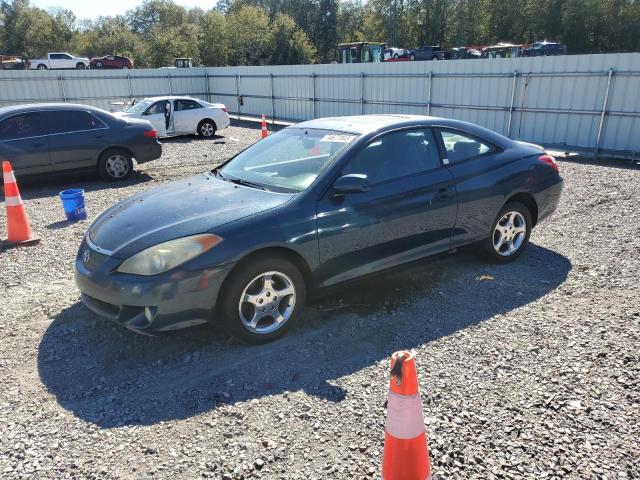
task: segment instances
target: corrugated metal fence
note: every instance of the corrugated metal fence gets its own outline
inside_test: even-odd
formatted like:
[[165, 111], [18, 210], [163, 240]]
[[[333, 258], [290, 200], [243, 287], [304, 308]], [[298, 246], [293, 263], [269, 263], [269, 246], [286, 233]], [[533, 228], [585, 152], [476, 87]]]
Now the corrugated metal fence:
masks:
[[146, 96], [169, 94], [185, 94], [225, 104], [234, 115], [255, 116], [265, 113], [271, 118], [293, 121], [326, 116], [378, 113], [408, 113], [450, 117], [474, 122], [514, 138], [554, 146], [581, 149], [622, 157], [640, 157], [640, 53], [506, 59], [386, 63], [382, 64], [316, 65], [110, 71], [52, 71], [0, 72], [0, 105], [39, 101], [62, 101], [91, 104], [107, 109], [118, 108], [116, 103]]

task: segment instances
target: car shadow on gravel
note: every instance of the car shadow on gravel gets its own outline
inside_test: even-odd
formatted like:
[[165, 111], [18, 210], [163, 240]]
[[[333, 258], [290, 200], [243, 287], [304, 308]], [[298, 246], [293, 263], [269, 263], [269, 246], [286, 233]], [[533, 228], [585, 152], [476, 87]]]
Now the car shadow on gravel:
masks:
[[349, 389], [334, 384], [336, 380], [376, 365], [396, 350], [414, 348], [478, 324], [534, 301], [551, 292], [566, 279], [572, 265], [568, 258], [533, 243], [517, 262], [505, 265], [488, 265], [471, 253], [464, 252], [418, 263], [342, 286], [310, 304], [301, 322], [284, 338], [264, 346], [243, 345], [211, 327], [201, 327], [162, 337], [147, 337], [130, 332], [98, 317], [77, 303], [59, 312], [44, 334], [38, 349], [38, 367], [41, 380], [60, 405], [80, 418], [105, 428], [133, 425], [152, 425], [164, 421], [188, 418], [227, 404], [235, 404], [288, 391], [303, 391], [331, 402], [339, 402], [349, 395]]

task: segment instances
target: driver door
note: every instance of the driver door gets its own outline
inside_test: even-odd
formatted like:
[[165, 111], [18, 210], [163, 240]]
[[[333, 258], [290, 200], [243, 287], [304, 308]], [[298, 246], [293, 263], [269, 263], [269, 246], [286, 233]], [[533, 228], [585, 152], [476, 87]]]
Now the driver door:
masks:
[[457, 212], [457, 203], [453, 175], [442, 166], [435, 136], [428, 127], [398, 131], [376, 138], [354, 155], [340, 174], [366, 174], [370, 184], [369, 192], [337, 195], [331, 189], [317, 202], [317, 227], [321, 268], [320, 281], [323, 286], [333, 284], [439, 252], [448, 250]]
[[165, 126], [165, 105], [168, 101], [158, 101], [153, 104], [142, 114], [142, 118], [151, 122], [153, 126], [157, 131], [159, 137], [167, 137], [167, 132]]

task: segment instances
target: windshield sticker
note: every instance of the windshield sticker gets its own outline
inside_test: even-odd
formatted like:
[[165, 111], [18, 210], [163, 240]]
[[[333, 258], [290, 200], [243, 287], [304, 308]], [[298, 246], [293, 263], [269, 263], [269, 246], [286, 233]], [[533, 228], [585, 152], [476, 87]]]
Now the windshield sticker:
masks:
[[327, 134], [319, 141], [324, 142], [347, 143], [351, 142], [352, 141], [357, 137], [353, 135], [345, 135]]

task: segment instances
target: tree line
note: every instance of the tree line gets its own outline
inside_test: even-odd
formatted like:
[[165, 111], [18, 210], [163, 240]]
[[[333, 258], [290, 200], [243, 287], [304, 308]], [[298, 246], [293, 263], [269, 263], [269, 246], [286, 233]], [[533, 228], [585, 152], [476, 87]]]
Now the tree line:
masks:
[[445, 48], [466, 45], [485, 45], [504, 41], [526, 43], [547, 39], [566, 43], [570, 54], [640, 51], [640, 2], [636, 0], [302, 0], [220, 0], [214, 9], [206, 11], [199, 8], [187, 9], [168, 0], [149, 0], [121, 15], [79, 21], [70, 10], [59, 8], [44, 10], [31, 5], [28, 0], [0, 0], [0, 54], [12, 54], [33, 58], [55, 51], [65, 51], [90, 57], [117, 54], [132, 57], [137, 67], [171, 66], [174, 57], [192, 57], [196, 63], [208, 66], [325, 63], [333, 61], [336, 43], [358, 41], [381, 41], [393, 46], [409, 48], [421, 45], [439, 45]]

